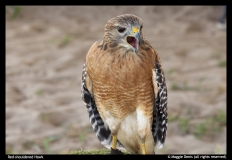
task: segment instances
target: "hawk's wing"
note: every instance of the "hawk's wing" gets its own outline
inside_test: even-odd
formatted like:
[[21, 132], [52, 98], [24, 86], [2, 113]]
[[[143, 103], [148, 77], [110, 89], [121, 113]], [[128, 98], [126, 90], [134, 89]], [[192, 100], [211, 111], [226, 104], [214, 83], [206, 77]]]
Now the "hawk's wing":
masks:
[[154, 140], [156, 144], [159, 148], [162, 148], [165, 141], [167, 129], [168, 116], [167, 113], [167, 89], [165, 81], [164, 73], [161, 67], [161, 63], [159, 58], [157, 54], [157, 57], [154, 65], [153, 74], [153, 85], [155, 92], [155, 101], [153, 114], [153, 118], [152, 131]]
[[[82, 72], [82, 78], [81, 91], [81, 95], [84, 102], [87, 108], [89, 114], [89, 118], [93, 129], [95, 131], [96, 135], [101, 143], [103, 145], [107, 148], [110, 149], [112, 141], [111, 131], [105, 128], [104, 123], [99, 113], [95, 103], [94, 97], [90, 92], [87, 87], [86, 82], [86, 69], [85, 64], [84, 64]], [[119, 141], [117, 143], [117, 147], [121, 149], [125, 149]]]

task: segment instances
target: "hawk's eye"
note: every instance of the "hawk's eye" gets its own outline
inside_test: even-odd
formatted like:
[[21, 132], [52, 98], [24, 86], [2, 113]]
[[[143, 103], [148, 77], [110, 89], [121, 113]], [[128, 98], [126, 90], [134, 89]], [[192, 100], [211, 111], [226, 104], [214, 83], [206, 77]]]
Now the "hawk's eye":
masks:
[[122, 33], [127, 29], [119, 26], [117, 28], [118, 32]]

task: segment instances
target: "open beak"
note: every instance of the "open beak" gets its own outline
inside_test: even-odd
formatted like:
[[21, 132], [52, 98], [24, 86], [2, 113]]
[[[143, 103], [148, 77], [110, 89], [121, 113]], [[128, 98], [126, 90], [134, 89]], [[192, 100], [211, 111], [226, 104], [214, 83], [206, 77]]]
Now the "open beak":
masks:
[[140, 45], [140, 36], [139, 29], [136, 27], [134, 27], [132, 31], [132, 34], [128, 36], [127, 35], [126, 41], [127, 39], [127, 43], [128, 43], [134, 48], [136, 53], [138, 53], [138, 45]]

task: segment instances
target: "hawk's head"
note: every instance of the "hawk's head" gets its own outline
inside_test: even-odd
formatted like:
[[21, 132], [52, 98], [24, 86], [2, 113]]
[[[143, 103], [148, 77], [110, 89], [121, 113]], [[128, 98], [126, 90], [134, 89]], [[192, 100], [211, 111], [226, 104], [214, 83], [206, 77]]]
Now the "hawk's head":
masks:
[[128, 51], [130, 50], [135, 52], [138, 53], [138, 48], [143, 38], [142, 35], [142, 30], [143, 24], [141, 18], [131, 14], [124, 14], [126, 15], [121, 15], [111, 19], [106, 23], [105, 27], [105, 31], [104, 40], [106, 40], [110, 45], [110, 47], [122, 47]]

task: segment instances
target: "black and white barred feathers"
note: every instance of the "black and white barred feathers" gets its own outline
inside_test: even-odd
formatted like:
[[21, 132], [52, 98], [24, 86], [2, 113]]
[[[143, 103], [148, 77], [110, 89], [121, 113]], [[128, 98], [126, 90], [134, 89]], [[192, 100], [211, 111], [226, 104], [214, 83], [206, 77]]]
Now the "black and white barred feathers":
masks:
[[158, 93], [156, 98], [155, 99], [155, 103], [153, 113], [153, 118], [152, 131], [154, 140], [156, 144], [159, 148], [162, 148], [165, 141], [167, 130], [168, 121], [167, 106], [167, 89], [165, 81], [164, 73], [159, 62], [157, 61], [156, 61], [154, 66], [154, 70], [156, 77], [156, 81], [158, 88]]

